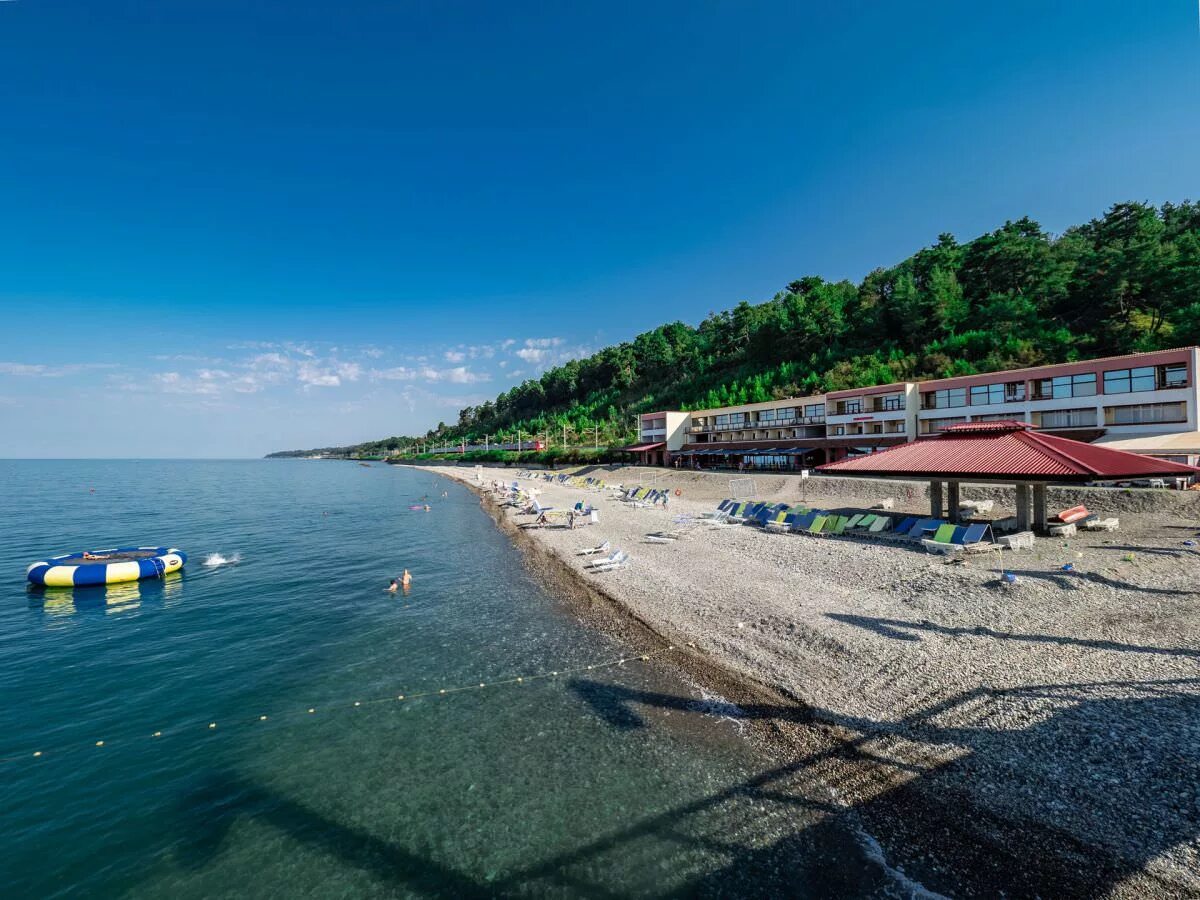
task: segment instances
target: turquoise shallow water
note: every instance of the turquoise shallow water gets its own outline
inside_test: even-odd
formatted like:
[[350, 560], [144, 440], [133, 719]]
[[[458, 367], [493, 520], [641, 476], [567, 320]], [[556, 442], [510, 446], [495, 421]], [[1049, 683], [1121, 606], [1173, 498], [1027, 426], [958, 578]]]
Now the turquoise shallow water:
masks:
[[[8, 896], [606, 896], [736, 892], [742, 863], [758, 860], [765, 880], [775, 868], [769, 847], [812, 815], [803, 805], [772, 812], [746, 788], [768, 768], [740, 737], [737, 711], [715, 706], [660, 666], [637, 663], [580, 675], [407, 702], [352, 703], [592, 663], [630, 652], [580, 623], [532, 580], [515, 551], [465, 489], [425, 472], [324, 462], [0, 461], [0, 756], [18, 758], [2, 768], [0, 867]], [[87, 548], [160, 542], [191, 554], [182, 577], [111, 588], [32, 592], [22, 582], [25, 565], [43, 555]], [[857, 850], [840, 831], [803, 856], [821, 860], [786, 876], [833, 894], [871, 890], [871, 880], [826, 884], [829, 860]], [[405, 566], [415, 574], [410, 596], [390, 597], [382, 588]], [[411, 512], [408, 504], [428, 494], [434, 511]], [[203, 562], [215, 552], [239, 562], [212, 568]]]

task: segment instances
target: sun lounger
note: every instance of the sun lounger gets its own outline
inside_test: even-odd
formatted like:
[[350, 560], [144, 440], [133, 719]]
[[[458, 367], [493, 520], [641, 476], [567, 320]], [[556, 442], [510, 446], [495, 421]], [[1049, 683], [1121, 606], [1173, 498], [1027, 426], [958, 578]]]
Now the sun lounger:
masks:
[[791, 528], [795, 531], [807, 531], [818, 514], [815, 510], [808, 510], [803, 513], [797, 514], [795, 519], [792, 523]]
[[990, 525], [985, 523], [980, 523], [967, 526], [961, 542], [966, 553], [979, 553], [991, 551], [996, 547]]
[[825, 527], [828, 517], [823, 515], [815, 515], [806, 530], [810, 533], [815, 534], [821, 533]]
[[851, 529], [859, 526], [864, 516], [863, 514], [856, 514], [848, 518], [845, 524], [845, 529]]
[[768, 530], [773, 531], [786, 531], [792, 529], [801, 516], [798, 512], [780, 511], [776, 516], [769, 519], [764, 523], [764, 527]]
[[584, 569], [593, 569], [603, 565], [609, 564], [617, 560], [621, 555], [623, 551], [617, 550], [608, 556], [596, 559], [584, 564]]
[[922, 544], [928, 552], [935, 552], [945, 554], [957, 553], [963, 551], [962, 540], [966, 533], [967, 528], [946, 523], [938, 527], [932, 538], [922, 539]]
[[909, 536], [916, 539], [922, 539], [926, 537], [928, 532], [936, 533], [939, 528], [946, 523], [939, 519], [921, 519], [916, 522], [908, 532]]
[[1119, 519], [1115, 517], [1109, 517], [1103, 518], [1095, 517], [1087, 520], [1079, 526], [1086, 530], [1093, 531], [1106, 531], [1110, 532], [1118, 530], [1119, 526]]
[[905, 517], [898, 522], [893, 529], [893, 532], [898, 535], [907, 535], [918, 520], [916, 517]]
[[672, 531], [664, 531], [656, 532], [646, 535], [645, 542], [665, 544], [677, 542], [685, 537], [685, 532], [677, 530]]
[[591, 571], [596, 572], [604, 572], [627, 567], [631, 559], [630, 555], [622, 551], [618, 551], [611, 556], [605, 559], [596, 561], [594, 564], [584, 567]]
[[941, 543], [951, 543], [955, 530], [955, 526], [950, 524], [941, 524], [936, 530], [931, 540]]
[[889, 529], [892, 519], [887, 516], [876, 516], [868, 529], [869, 533], [879, 534]]
[[577, 555], [591, 556], [592, 555], [607, 553], [611, 548], [611, 543], [606, 539], [603, 543], [595, 547], [580, 549]]

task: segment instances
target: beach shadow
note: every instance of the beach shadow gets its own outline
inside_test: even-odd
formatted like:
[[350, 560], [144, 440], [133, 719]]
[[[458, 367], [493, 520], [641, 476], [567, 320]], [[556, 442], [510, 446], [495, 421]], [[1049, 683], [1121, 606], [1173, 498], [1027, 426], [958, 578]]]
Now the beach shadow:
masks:
[[810, 721], [807, 710], [799, 705], [754, 704], [742, 706], [721, 700], [700, 700], [693, 698], [631, 688], [620, 685], [581, 679], [572, 679], [567, 686], [609, 725], [624, 730], [644, 728], [647, 724], [633, 707], [637, 705], [737, 720], [767, 720], [801, 722]]
[[954, 637], [978, 637], [1032, 643], [1043, 643], [1081, 647], [1098, 650], [1146, 654], [1200, 659], [1200, 650], [1183, 647], [1160, 647], [1139, 645], [1100, 639], [1087, 639], [1041, 634], [999, 631], [985, 626], [961, 627], [942, 626], [926, 621], [921, 622], [837, 613], [826, 613], [827, 618], [865, 629], [887, 638], [919, 643], [921, 632], [934, 633]]
[[[1040, 686], [1004, 691], [981, 689], [950, 697], [897, 722], [881, 722], [817, 709], [816, 720], [836, 725], [852, 736], [839, 744], [758, 773], [729, 788], [638, 821], [627, 828], [516, 873], [505, 883], [512, 886], [548, 879], [655, 839], [728, 854], [729, 864], [694, 878], [686, 887], [657, 896], [910, 896], [929, 888], [952, 895], [1094, 897], [1140, 873], [1149, 861], [1200, 834], [1200, 761], [1191, 736], [1200, 713], [1197, 679]], [[645, 727], [630, 704], [646, 704], [674, 711], [695, 711], [694, 701], [684, 697], [578, 681], [572, 688], [617, 729]], [[897, 758], [891, 748], [897, 735], [936, 746], [957, 745], [964, 755], [919, 766]], [[746, 719], [807, 719], [789, 706], [717, 704], [719, 715]], [[749, 831], [734, 810], [749, 800], [763, 829]], [[713, 818], [728, 824], [698, 839]], [[1097, 791], [1097, 785], [1120, 783], [1123, 791]], [[941, 861], [935, 869], [922, 858], [931, 851]], [[886, 863], [904, 862], [903, 873]], [[1168, 895], [1180, 885], [1163, 885]]]
[[495, 891], [439, 863], [358, 829], [335, 821], [302, 803], [228, 772], [213, 772], [193, 792], [183, 797], [180, 805], [187, 824], [187, 841], [175, 853], [176, 861], [190, 869], [200, 869], [218, 854], [232, 827], [244, 816], [268, 824], [294, 840], [320, 853], [336, 857], [348, 866], [368, 872], [381, 880], [420, 896], [455, 898], [482, 898], [495, 896]]
[[1075, 571], [1070, 573], [1024, 569], [1010, 569], [1006, 570], [1018, 576], [1052, 582], [1065, 589], [1079, 589], [1079, 582], [1084, 581], [1116, 589], [1146, 594], [1172, 596], [1186, 596], [1199, 595], [1200, 591], [1195, 591], [1161, 588], [1143, 587], [1124, 580], [1112, 578], [1096, 572]]
[[1189, 548], [1181, 547], [1177, 549], [1169, 548], [1159, 548], [1129, 545], [1111, 545], [1106, 544], [1097, 546], [1093, 549], [1159, 556], [1182, 556], [1190, 552]]
[[[951, 895], [1089, 897], [1102, 895], [1141, 871], [1150, 860], [1200, 835], [1200, 760], [1193, 737], [1200, 708], [1199, 679], [1038, 686], [1008, 690], [977, 689], [947, 698], [898, 721], [884, 722], [817, 709], [816, 719], [837, 727], [842, 738], [821, 740], [812, 751], [766, 766], [708, 793], [630, 817], [616, 829], [596, 833], [583, 821], [570, 848], [542, 856], [530, 847], [531, 860], [497, 872], [486, 883], [232, 772], [212, 771], [179, 801], [186, 842], [174, 854], [181, 865], [197, 870], [214, 860], [237, 822], [245, 817], [269, 825], [300, 845], [371, 875], [403, 895], [474, 898], [552, 894], [604, 899], [630, 895], [616, 876], [633, 877], [639, 895], [651, 897], [851, 897], [916, 896], [926, 889]], [[757, 720], [808, 721], [811, 712], [786, 704], [700, 704], [688, 697], [579, 680], [570, 688], [615, 729], [646, 727], [633, 705]], [[940, 746], [956, 745], [963, 755], [919, 765], [896, 758], [894, 739], [899, 736]], [[670, 888], [654, 887], [664, 872], [683, 876]], [[1173, 883], [1161, 885], [1164, 896], [1180, 889]], [[1091, 833], [1081, 836], [1078, 822], [1086, 822]], [[1119, 782], [1121, 791], [1097, 789]], [[701, 857], [719, 864], [696, 866]]]

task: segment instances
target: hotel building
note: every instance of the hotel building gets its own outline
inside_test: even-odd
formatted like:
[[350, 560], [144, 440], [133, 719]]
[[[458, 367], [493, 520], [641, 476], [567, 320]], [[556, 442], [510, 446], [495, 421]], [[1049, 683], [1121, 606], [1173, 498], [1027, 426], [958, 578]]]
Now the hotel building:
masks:
[[824, 395], [686, 412], [664, 411], [640, 416], [640, 444], [634, 448], [643, 463], [704, 468], [787, 470], [805, 468], [935, 435], [952, 424], [1010, 419], [1028, 422], [1043, 431], [1194, 465], [1200, 464], [1200, 390], [1196, 376], [1200, 368], [1200, 347], [1178, 349], [978, 375], [837, 391]]

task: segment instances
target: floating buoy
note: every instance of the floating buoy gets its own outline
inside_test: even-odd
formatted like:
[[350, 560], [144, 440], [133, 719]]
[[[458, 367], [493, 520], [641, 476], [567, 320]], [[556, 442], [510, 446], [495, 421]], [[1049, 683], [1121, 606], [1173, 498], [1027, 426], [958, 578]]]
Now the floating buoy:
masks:
[[182, 569], [187, 560], [186, 553], [173, 548], [159, 547], [133, 547], [71, 553], [36, 562], [27, 567], [27, 578], [33, 584], [50, 587], [90, 586], [129, 582], [150, 578], [157, 578]]

